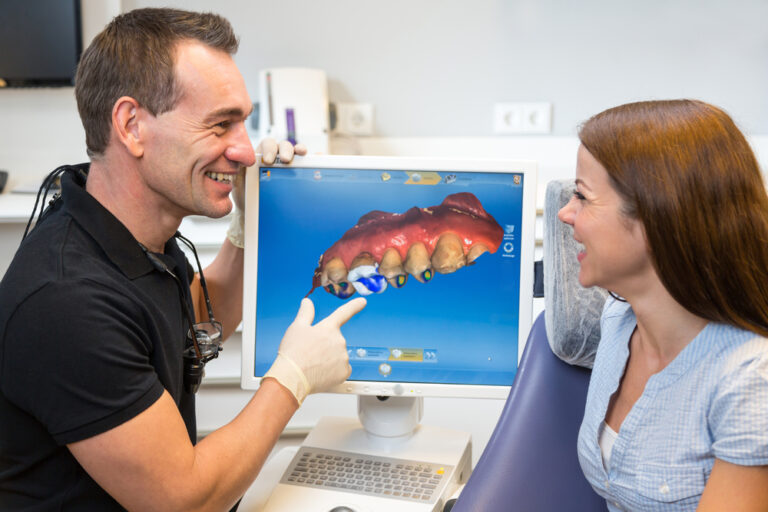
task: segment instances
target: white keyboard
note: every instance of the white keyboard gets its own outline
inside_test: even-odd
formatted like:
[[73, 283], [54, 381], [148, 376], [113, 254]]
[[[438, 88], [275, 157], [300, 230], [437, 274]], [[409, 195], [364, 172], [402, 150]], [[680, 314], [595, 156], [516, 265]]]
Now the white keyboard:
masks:
[[309, 447], [301, 447], [284, 473], [280, 483], [285, 484], [332, 490], [358, 494], [424, 503], [435, 503], [440, 496], [447, 482], [446, 475], [451, 475], [454, 466], [443, 466], [419, 461], [375, 456]]

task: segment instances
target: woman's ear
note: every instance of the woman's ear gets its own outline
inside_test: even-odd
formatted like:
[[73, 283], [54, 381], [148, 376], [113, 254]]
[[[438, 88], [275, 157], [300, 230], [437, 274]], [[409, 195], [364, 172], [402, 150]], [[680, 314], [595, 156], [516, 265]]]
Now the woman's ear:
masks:
[[112, 123], [113, 133], [119, 143], [123, 145], [131, 155], [138, 158], [143, 156], [144, 152], [141, 125], [139, 118], [138, 112], [140, 108], [139, 104], [134, 98], [127, 96], [123, 96], [115, 102], [112, 112]]

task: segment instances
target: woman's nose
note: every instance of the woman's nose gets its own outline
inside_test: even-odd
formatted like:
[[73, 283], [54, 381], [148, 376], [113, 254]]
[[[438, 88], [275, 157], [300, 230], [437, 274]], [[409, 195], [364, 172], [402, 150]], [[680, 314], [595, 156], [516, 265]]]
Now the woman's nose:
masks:
[[571, 225], [573, 224], [574, 208], [574, 204], [575, 198], [571, 198], [569, 202], [558, 211], [558, 219], [562, 222]]

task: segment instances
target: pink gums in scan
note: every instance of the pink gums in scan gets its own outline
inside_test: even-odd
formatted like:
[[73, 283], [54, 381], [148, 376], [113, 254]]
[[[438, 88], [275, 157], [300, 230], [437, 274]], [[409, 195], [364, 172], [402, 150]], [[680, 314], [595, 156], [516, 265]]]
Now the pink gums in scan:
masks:
[[440, 205], [424, 208], [412, 207], [404, 213], [373, 211], [366, 214], [319, 258], [318, 266], [314, 271], [312, 291], [320, 286], [339, 298], [346, 298], [357, 292], [363, 295], [383, 292], [389, 284], [397, 288], [404, 286], [409, 274], [422, 283], [430, 281], [435, 271], [444, 274], [451, 273], [466, 265], [472, 264], [484, 252], [494, 253], [502, 242], [503, 230], [472, 193], [464, 192], [448, 195]]

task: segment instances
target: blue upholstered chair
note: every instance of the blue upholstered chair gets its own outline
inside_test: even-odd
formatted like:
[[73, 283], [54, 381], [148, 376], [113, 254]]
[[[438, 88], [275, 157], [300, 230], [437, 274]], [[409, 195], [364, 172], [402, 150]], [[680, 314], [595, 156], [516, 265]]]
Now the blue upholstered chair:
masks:
[[582, 473], [577, 459], [577, 437], [583, 414], [591, 367], [599, 336], [599, 317], [605, 297], [605, 291], [594, 289], [585, 290], [578, 283], [577, 245], [573, 239], [571, 228], [559, 222], [556, 217], [557, 211], [572, 195], [572, 182], [556, 181], [548, 184], [545, 202], [544, 269], [545, 311], [536, 320], [529, 335], [511, 391], [496, 427], [470, 478], [458, 499], [453, 505], [452, 512], [496, 512], [505, 511], [536, 512], [580, 512], [605, 511], [607, 507], [604, 500], [592, 490]]

